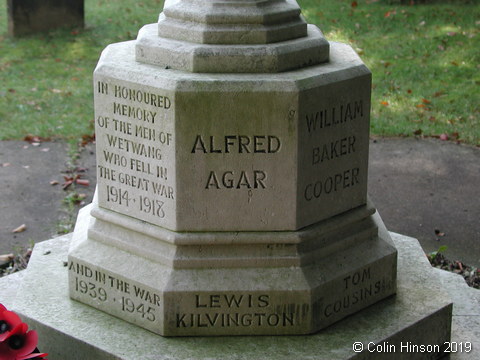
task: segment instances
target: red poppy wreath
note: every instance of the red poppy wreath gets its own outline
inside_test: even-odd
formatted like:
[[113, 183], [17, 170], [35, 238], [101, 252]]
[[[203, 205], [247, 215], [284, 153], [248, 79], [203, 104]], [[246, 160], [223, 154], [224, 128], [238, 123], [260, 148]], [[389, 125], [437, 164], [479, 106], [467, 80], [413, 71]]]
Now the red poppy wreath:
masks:
[[28, 325], [22, 322], [19, 316], [13, 312], [8, 310], [0, 303], [0, 360], [10, 360], [39, 359], [48, 360], [44, 357], [49, 354], [39, 352], [37, 348], [38, 338], [37, 332], [33, 330], [28, 331]]

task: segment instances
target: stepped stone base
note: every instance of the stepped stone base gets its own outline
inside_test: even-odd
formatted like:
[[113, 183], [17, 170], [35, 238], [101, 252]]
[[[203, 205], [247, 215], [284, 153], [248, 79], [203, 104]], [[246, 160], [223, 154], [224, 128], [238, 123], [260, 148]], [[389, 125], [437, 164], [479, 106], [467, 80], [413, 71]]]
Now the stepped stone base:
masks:
[[[421, 248], [415, 239], [396, 234], [391, 234], [395, 245], [398, 249], [398, 265], [397, 294], [363, 310], [313, 335], [302, 336], [188, 337], [165, 338], [157, 335], [78, 302], [71, 300], [68, 295], [68, 269], [65, 265], [71, 235], [37, 244], [12, 309], [20, 313], [24, 321], [39, 332], [39, 349], [50, 352], [49, 359], [149, 359], [153, 360], [174, 359], [182, 360], [193, 359], [264, 359], [268, 360], [309, 359], [429, 359], [440, 358], [441, 354], [429, 352], [408, 352], [406, 345], [426, 345], [442, 347], [443, 343], [450, 340], [452, 309], [451, 301], [444, 291], [438, 277], [429, 264]], [[384, 344], [389, 346], [379, 347], [379, 351], [356, 353], [352, 350], [354, 342], [361, 342], [366, 350], [367, 344]], [[2, 296], [4, 292], [3, 284], [12, 284], [1, 278], [0, 287]]]
[[68, 260], [70, 292], [72, 298], [164, 336], [276, 335], [313, 333], [345, 317], [395, 293], [396, 283], [397, 252], [387, 232], [380, 236], [378, 228], [384, 226], [379, 217], [373, 217], [374, 207], [363, 206], [298, 231], [280, 232], [187, 232], [181, 234], [154, 226], [114, 212], [98, 208], [95, 199], [93, 204], [82, 210], [76, 225]]
[[158, 24], [150, 24], [144, 26], [139, 33], [136, 46], [136, 60], [145, 63], [178, 70], [200, 73], [276, 73], [327, 62], [329, 58], [329, 44], [319, 29], [313, 25], [308, 25], [308, 36], [302, 38], [265, 45], [249, 44], [233, 46], [228, 46], [182, 42], [177, 40], [158, 37]]

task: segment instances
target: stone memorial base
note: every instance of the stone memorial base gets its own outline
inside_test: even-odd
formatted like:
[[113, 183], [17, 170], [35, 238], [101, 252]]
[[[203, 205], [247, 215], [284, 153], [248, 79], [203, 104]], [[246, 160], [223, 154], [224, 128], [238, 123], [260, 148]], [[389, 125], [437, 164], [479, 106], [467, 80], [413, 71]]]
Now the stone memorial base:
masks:
[[[216, 359], [220, 360], [263, 359], [268, 360], [319, 359], [436, 359], [444, 355], [437, 352], [450, 337], [452, 310], [451, 301], [442, 288], [438, 275], [430, 265], [417, 241], [411, 238], [391, 233], [393, 241], [398, 250], [398, 274], [396, 295], [379, 302], [313, 335], [299, 336], [267, 336], [203, 337], [162, 337], [88, 306], [70, 299], [68, 293], [68, 269], [65, 265], [71, 235], [36, 244], [34, 252], [17, 293], [13, 310], [19, 313], [31, 328], [39, 331], [39, 348], [43, 351], [48, 351], [50, 360], [71, 359], [144, 359], [159, 360]], [[12, 285], [7, 278], [0, 281], [1, 294], [9, 293], [4, 284]], [[361, 353], [353, 352], [353, 345], [357, 341], [359, 350], [363, 346], [365, 350]], [[416, 346], [424, 345], [422, 353]]]
[[70, 297], [163, 336], [273, 335], [306, 334], [315, 332], [396, 292], [397, 252], [387, 232], [379, 234], [379, 227], [384, 227], [380, 218], [371, 216], [375, 211], [372, 205], [363, 206], [297, 231], [275, 232], [174, 232], [98, 207], [95, 197], [93, 204], [81, 210], [73, 236], [69, 257]]
[[84, 27], [84, 0], [7, 0], [8, 12], [8, 31], [10, 35], [15, 36], [30, 34], [55, 29], [61, 27]]

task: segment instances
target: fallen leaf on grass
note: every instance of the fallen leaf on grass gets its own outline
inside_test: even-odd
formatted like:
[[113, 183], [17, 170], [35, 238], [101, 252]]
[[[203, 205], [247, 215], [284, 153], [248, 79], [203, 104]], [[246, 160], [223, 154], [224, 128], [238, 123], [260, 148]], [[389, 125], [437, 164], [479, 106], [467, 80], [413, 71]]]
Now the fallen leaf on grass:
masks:
[[357, 1], [353, 1], [351, 4], [352, 9], [353, 8], [356, 8], [358, 5]]
[[422, 132], [422, 129], [419, 129], [415, 131], [414, 132], [413, 134], [418, 136], [422, 134], [423, 130]]
[[82, 136], [81, 146], [86, 146], [87, 144], [95, 142], [95, 134], [89, 135], [91, 134], [86, 134]]
[[24, 232], [27, 228], [25, 224], [23, 224], [21, 225], [13, 230], [12, 229], [12, 233], [19, 233]]
[[396, 10], [392, 10], [394, 11], [387, 11], [384, 15], [385, 18], [389, 18], [391, 15], [395, 15], [396, 14]]
[[388, 106], [389, 105], [388, 101], [381, 101], [381, 104], [385, 106]]
[[442, 134], [439, 136], [440, 140], [441, 140], [445, 141], [449, 139], [449, 138], [448, 134]]
[[432, 102], [424, 98], [422, 98], [422, 103], [426, 104], [430, 104]]
[[24, 137], [24, 141], [26, 141], [32, 144], [33, 144], [49, 141], [52, 139], [48, 137], [35, 136], [30, 134]]

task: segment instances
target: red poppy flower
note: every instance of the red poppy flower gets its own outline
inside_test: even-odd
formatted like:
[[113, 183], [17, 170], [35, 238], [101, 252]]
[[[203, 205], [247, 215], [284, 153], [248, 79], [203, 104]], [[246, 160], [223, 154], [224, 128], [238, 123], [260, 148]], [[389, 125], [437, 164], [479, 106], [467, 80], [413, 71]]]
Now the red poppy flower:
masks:
[[16, 327], [22, 323], [22, 322], [19, 316], [13, 312], [6, 310], [5, 306], [1, 305], [0, 310], [0, 343], [4, 341], [9, 338], [11, 333]]
[[49, 354], [43, 353], [39, 353], [37, 348], [38, 336], [36, 331], [28, 331], [28, 325], [22, 322], [18, 315], [13, 312], [9, 311], [0, 303], [0, 360], [11, 360], [44, 359]]
[[21, 323], [10, 332], [10, 336], [4, 341], [0, 343], [0, 360], [24, 360], [46, 355], [47, 354], [32, 353], [36, 348], [38, 340], [38, 336], [37, 332], [33, 330], [27, 332], [28, 328], [27, 324]]

